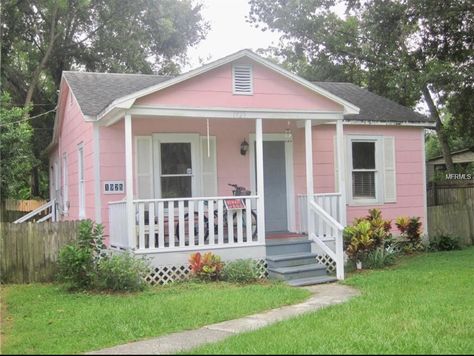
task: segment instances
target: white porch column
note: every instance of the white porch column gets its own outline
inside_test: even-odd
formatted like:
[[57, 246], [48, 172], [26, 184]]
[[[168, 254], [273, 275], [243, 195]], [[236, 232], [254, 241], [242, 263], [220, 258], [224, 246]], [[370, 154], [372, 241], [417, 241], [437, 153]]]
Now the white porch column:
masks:
[[305, 146], [306, 168], [306, 180], [307, 202], [307, 209], [306, 213], [308, 217], [307, 221], [308, 235], [311, 239], [311, 235], [314, 231], [314, 222], [309, 213], [310, 205], [314, 198], [313, 175], [313, 162], [312, 139], [312, 123], [309, 119], [305, 121]]
[[264, 183], [263, 160], [263, 140], [262, 119], [256, 119], [256, 164], [257, 186], [257, 192], [258, 196], [257, 205], [257, 229], [258, 241], [261, 243], [265, 243], [265, 231], [264, 190]]
[[312, 127], [311, 120], [305, 120], [305, 144], [306, 166], [306, 175], [307, 195], [312, 198], [314, 193], [313, 180], [313, 162], [312, 139]]
[[131, 249], [135, 249], [136, 245], [136, 238], [135, 215], [135, 210], [133, 202], [133, 170], [132, 147], [132, 126], [131, 117], [130, 113], [125, 113], [125, 156], [126, 178], [125, 186], [126, 188], [126, 198], [127, 220], [127, 227], [129, 247]]
[[346, 226], [347, 219], [346, 216], [347, 212], [346, 203], [346, 196], [345, 173], [345, 162], [343, 128], [343, 119], [336, 121], [336, 137], [338, 173], [338, 178], [339, 191], [341, 195], [339, 200], [340, 220], [341, 225]]

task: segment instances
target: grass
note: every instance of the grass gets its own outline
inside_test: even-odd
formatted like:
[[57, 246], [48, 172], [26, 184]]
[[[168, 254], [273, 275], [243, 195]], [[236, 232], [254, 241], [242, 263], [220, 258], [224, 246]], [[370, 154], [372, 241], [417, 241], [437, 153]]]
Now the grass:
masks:
[[361, 290], [362, 296], [353, 299], [347, 303], [327, 308], [320, 311], [276, 324], [257, 331], [235, 336], [221, 342], [204, 346], [193, 351], [198, 354], [458, 354], [474, 354], [474, 247], [462, 251], [434, 253], [405, 258], [396, 268], [355, 274], [345, 282]]
[[69, 293], [52, 284], [20, 285], [2, 286], [2, 354], [64, 354], [84, 352], [183, 330], [193, 329], [208, 324], [231, 319], [303, 300], [310, 294], [306, 291], [294, 289], [281, 284], [264, 283], [240, 286], [226, 283], [199, 284], [195, 283], [182, 283], [166, 287], [152, 288], [140, 294], [124, 295]]

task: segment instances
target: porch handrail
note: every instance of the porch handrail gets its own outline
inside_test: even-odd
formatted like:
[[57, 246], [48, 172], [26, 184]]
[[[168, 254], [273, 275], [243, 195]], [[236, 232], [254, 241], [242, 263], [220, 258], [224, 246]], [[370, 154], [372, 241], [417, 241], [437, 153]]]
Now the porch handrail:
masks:
[[343, 231], [344, 227], [337, 221], [332, 217], [321, 207], [315, 202], [311, 200], [309, 203], [311, 208], [327, 223], [338, 230]]
[[[342, 198], [342, 194], [339, 192], [335, 192], [331, 193], [315, 193], [312, 195], [313, 199], [312, 200], [322, 208], [327, 213], [334, 219], [340, 223], [343, 223], [344, 219], [343, 218], [344, 211], [341, 211], [340, 202]], [[299, 212], [299, 232], [304, 233], [308, 233], [308, 194], [298, 194], [297, 196]], [[327, 223], [325, 226], [328, 227]]]
[[215, 200], [244, 199], [248, 198], [251, 199], [255, 199], [259, 197], [258, 195], [244, 195], [240, 196], [227, 196], [205, 197], [197, 197], [175, 198], [167, 198], [145, 199], [134, 199], [133, 201], [134, 203], [165, 202], [173, 202], [185, 200], [188, 201], [211, 200]]
[[[333, 192], [331, 193], [314, 193], [313, 196], [318, 197], [338, 196], [340, 196], [343, 194], [339, 192]], [[307, 194], [300, 194], [296, 195], [299, 197], [307, 197]]]
[[333, 228], [336, 233], [335, 240], [335, 252], [330, 248], [321, 237], [316, 234], [314, 230], [314, 224], [308, 224], [308, 234], [311, 240], [312, 240], [331, 258], [336, 262], [336, 275], [339, 280], [344, 280], [344, 262], [343, 239], [343, 235], [344, 227], [336, 220], [331, 216], [311, 198], [308, 203], [309, 217], [311, 219], [311, 213], [316, 215], [332, 228]]
[[45, 204], [37, 208], [29, 213], [14, 221], [13, 223], [21, 223], [25, 222], [30, 219], [42, 212], [50, 208], [52, 209], [51, 213], [44, 217], [39, 220], [38, 221], [38, 222], [42, 222], [50, 218], [54, 221], [56, 220], [56, 214], [55, 201], [53, 198], [52, 200]]

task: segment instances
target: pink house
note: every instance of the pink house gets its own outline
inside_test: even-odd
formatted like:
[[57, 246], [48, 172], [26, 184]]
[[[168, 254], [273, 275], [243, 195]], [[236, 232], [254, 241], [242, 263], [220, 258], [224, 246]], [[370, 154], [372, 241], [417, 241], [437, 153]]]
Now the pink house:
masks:
[[[136, 254], [150, 256], [157, 269], [185, 266], [190, 253], [197, 251], [212, 251], [225, 259], [250, 258], [269, 261], [269, 271], [274, 275], [317, 270], [296, 262], [312, 256], [336, 266], [337, 278], [343, 279], [342, 229], [346, 222], [366, 213], [369, 208], [378, 207], [388, 219], [403, 215], [416, 215], [426, 219], [424, 147], [424, 128], [433, 126], [433, 122], [407, 108], [348, 83], [309, 82], [247, 50], [243, 50], [177, 77], [148, 75], [64, 72], [62, 78], [53, 141], [50, 146], [51, 196], [58, 203], [59, 219], [92, 219], [105, 225], [108, 245], [112, 248], [132, 250]], [[229, 183], [245, 187], [250, 192], [238, 192]], [[235, 199], [232, 192], [248, 195]]]

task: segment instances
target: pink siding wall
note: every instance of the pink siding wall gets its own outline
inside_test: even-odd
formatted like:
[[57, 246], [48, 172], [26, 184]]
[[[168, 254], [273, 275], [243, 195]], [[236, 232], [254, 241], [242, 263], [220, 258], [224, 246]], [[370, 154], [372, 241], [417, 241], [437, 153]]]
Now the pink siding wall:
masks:
[[62, 175], [62, 161], [63, 153], [67, 153], [67, 160], [68, 166], [67, 170], [68, 178], [68, 196], [70, 204], [68, 215], [61, 218], [65, 220], [74, 220], [79, 219], [78, 172], [78, 145], [83, 142], [84, 152], [85, 201], [85, 217], [91, 219], [95, 219], [94, 196], [94, 178], [93, 161], [92, 124], [85, 122], [79, 107], [74, 97], [69, 92], [63, 94], [68, 96], [64, 102], [64, 111], [62, 123], [59, 131], [60, 135], [57, 147], [61, 169], [61, 187], [63, 182]]
[[[358, 134], [368, 134], [390, 136], [395, 136], [396, 173], [397, 189], [397, 198], [396, 203], [388, 203], [378, 207], [382, 209], [384, 217], [390, 219], [394, 219], [400, 215], [417, 216], [422, 217], [423, 227], [426, 223], [425, 209], [424, 184], [424, 180], [423, 169], [424, 165], [423, 156], [424, 144], [422, 132], [423, 128], [395, 127], [386, 126], [382, 127], [346, 126], [345, 133]], [[358, 216], [365, 215], [369, 207], [348, 207], [348, 222], [352, 221], [354, 217]]]
[[[423, 151], [424, 145], [422, 138], [422, 128], [410, 127], [380, 126], [366, 126], [344, 125], [344, 134], [353, 134], [387, 136], [395, 136], [397, 199], [395, 203], [387, 203], [382, 205], [366, 206], [348, 206], [347, 217], [347, 223], [352, 222], [355, 217], [366, 215], [369, 208], [380, 208], [385, 218], [390, 219], [403, 215], [422, 217], [423, 225], [426, 221], [424, 203]], [[334, 161], [333, 142], [335, 134], [335, 126], [323, 125], [314, 127], [313, 134], [313, 150], [315, 185], [315, 191], [322, 193], [334, 191], [335, 184], [334, 173]], [[295, 164], [296, 185], [299, 192], [305, 183], [304, 168], [304, 146], [298, 156], [298, 161], [302, 161], [300, 165]], [[304, 132], [300, 132], [302, 141], [304, 138]]]
[[140, 105], [148, 105], [152, 104], [170, 106], [245, 108], [289, 109], [302, 110], [342, 111], [342, 107], [333, 101], [313, 92], [273, 71], [266, 68], [257, 63], [253, 63], [254, 95], [232, 95], [232, 64], [224, 65], [209, 72], [140, 99], [135, 104]]
[[[422, 146], [421, 128], [357, 126], [347, 125], [344, 129], [345, 134], [384, 135], [395, 136], [397, 185], [397, 202], [376, 206], [382, 209], [385, 218], [392, 219], [400, 215], [421, 216], [425, 222], [424, 209]], [[217, 161], [218, 195], [230, 195], [231, 191], [227, 184], [233, 182], [250, 188], [250, 170], [249, 153], [245, 156], [240, 155], [240, 144], [244, 138], [249, 142], [249, 134], [255, 132], [255, 122], [251, 120], [210, 120], [210, 134], [217, 137]], [[334, 125], [321, 125], [313, 128], [313, 148], [315, 193], [335, 192], [334, 161], [334, 143], [335, 129]], [[101, 180], [125, 180], [124, 145], [123, 122], [113, 126], [101, 128]], [[198, 133], [204, 136], [206, 132], [205, 119], [133, 119], [133, 135], [151, 135], [151, 133]], [[306, 193], [304, 129], [296, 127], [292, 121], [290, 125], [293, 135], [295, 196]], [[283, 133], [288, 126], [288, 122], [284, 120], [264, 120], [263, 133]], [[101, 195], [103, 223], [108, 224], [108, 202], [121, 200], [125, 195]], [[365, 215], [371, 206], [348, 206], [348, 223], [358, 216]]]

